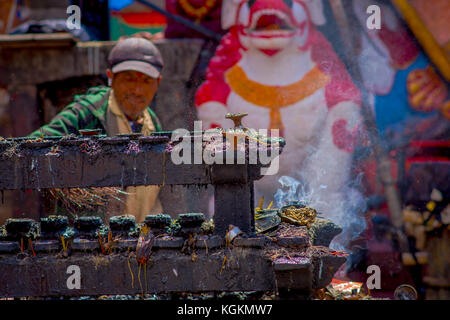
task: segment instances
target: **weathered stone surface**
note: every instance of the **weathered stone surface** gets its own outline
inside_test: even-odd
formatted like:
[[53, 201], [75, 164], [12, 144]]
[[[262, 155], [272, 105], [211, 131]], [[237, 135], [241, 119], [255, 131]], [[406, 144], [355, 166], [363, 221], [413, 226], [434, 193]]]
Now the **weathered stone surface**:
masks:
[[126, 250], [135, 251], [137, 244], [138, 240], [136, 239], [122, 239], [124, 240], [119, 240], [114, 246], [113, 248], [116, 248], [120, 250]]
[[159, 214], [155, 215], [148, 215], [146, 216], [144, 221], [146, 225], [153, 229], [153, 228], [157, 228], [162, 229], [167, 227], [172, 223], [171, 218], [169, 215], [163, 214]]
[[[17, 37], [18, 43], [14, 46], [10, 45], [15, 36], [9, 36], [8, 41], [0, 41], [0, 67], [1, 71], [0, 83], [7, 84], [37, 84], [52, 81], [62, 80], [73, 77], [104, 74], [107, 68], [107, 55], [116, 42], [112, 41], [96, 42], [82, 42], [70, 44], [66, 39], [58, 39], [53, 35], [34, 36], [34, 46], [30, 46], [23, 37]], [[165, 40], [155, 41], [155, 45], [159, 48], [165, 63], [163, 74], [163, 82], [170, 79], [188, 81], [204, 41], [198, 40], [180, 40]], [[23, 50], [24, 46], [28, 50]]]
[[236, 237], [233, 241], [233, 246], [240, 247], [251, 247], [260, 248], [264, 247], [268, 240], [266, 237], [252, 237], [248, 238], [240, 237]]
[[5, 222], [4, 228], [6, 232], [5, 236], [5, 240], [14, 240], [18, 241], [30, 239], [36, 239], [39, 233], [40, 224], [32, 219], [26, 218], [20, 218], [14, 219], [10, 218]]
[[93, 240], [81, 239], [77, 238], [72, 241], [71, 245], [72, 250], [77, 251], [91, 251], [95, 250], [100, 249], [100, 245], [98, 240]]
[[308, 254], [310, 255], [312, 263], [312, 273], [313, 277], [312, 282], [312, 287], [315, 289], [323, 288], [327, 286], [331, 281], [334, 275], [341, 265], [344, 264], [348, 255], [334, 251], [326, 247], [321, 246], [317, 246], [308, 248]]
[[342, 232], [342, 228], [334, 223], [330, 220], [322, 218], [317, 217], [315, 221], [311, 226], [309, 230], [309, 237], [310, 235], [312, 245], [319, 246], [329, 246], [333, 238], [337, 235]]
[[[141, 294], [141, 288], [137, 280], [139, 268], [133, 253], [130, 257], [126, 252], [107, 255], [101, 255], [76, 253], [64, 259], [59, 258], [55, 255], [42, 254], [32, 258], [28, 257], [18, 261], [16, 255], [0, 256], [0, 296], [70, 296], [116, 294]], [[231, 252], [217, 251], [206, 254], [204, 250], [198, 250], [195, 263], [190, 256], [183, 254], [176, 250], [158, 250], [152, 254], [150, 260], [145, 267], [141, 267], [140, 279], [144, 290], [148, 287], [148, 292], [177, 292], [240, 291], [261, 291], [274, 290], [275, 286], [272, 274], [271, 262], [262, 258], [261, 251], [254, 249], [246, 249], [240, 248]], [[67, 289], [67, 268], [71, 265], [76, 265], [80, 267], [82, 278], [81, 289]], [[222, 269], [225, 253], [228, 257], [227, 262]], [[146, 268], [147, 284], [145, 283], [144, 272], [143, 268]], [[133, 284], [130, 268], [134, 279]]]
[[288, 247], [304, 247], [308, 245], [309, 243], [309, 238], [307, 237], [281, 237], [277, 239], [277, 243], [279, 246]]
[[[219, 184], [215, 186], [214, 194], [215, 200], [215, 213], [214, 218], [215, 224], [215, 228], [214, 232], [220, 236], [224, 237], [228, 229], [229, 225], [234, 225], [239, 227], [242, 232], [250, 234], [254, 231], [254, 220], [253, 216], [254, 208], [254, 200], [253, 181], [252, 183], [230, 184]], [[232, 196], [236, 200], [230, 201], [230, 196]]]
[[59, 146], [58, 155], [49, 154], [53, 146], [44, 146], [24, 149], [21, 144], [15, 147], [18, 154], [9, 156], [3, 155], [0, 173], [3, 177], [0, 183], [0, 189], [32, 189], [66, 187], [111, 186], [189, 184], [201, 185], [211, 183], [209, 166], [205, 164], [184, 164], [176, 165], [172, 162], [170, 153], [163, 151], [165, 144], [139, 144], [140, 152], [136, 154], [126, 153], [126, 144], [120, 145], [102, 145], [103, 139], [98, 140], [98, 149], [95, 154], [83, 151], [81, 145], [88, 142], [84, 139], [79, 139], [81, 146]]
[[165, 249], [171, 248], [175, 249], [178, 248], [182, 248], [185, 240], [183, 238], [179, 237], [169, 237], [167, 238], [159, 238], [155, 239], [154, 243], [154, 247], [157, 248], [167, 248]]
[[[253, 178], [260, 178], [254, 175], [252, 171], [259, 171], [261, 165], [240, 165], [176, 164], [172, 161], [170, 152], [166, 150], [167, 143], [138, 143], [139, 152], [128, 152], [129, 138], [116, 144], [109, 144], [110, 138], [78, 138], [70, 141], [81, 143], [77, 145], [66, 145], [67, 139], [54, 139], [50, 141], [29, 141], [22, 139], [8, 140], [2, 144], [9, 144], [0, 155], [2, 159], [0, 189], [33, 189], [50, 188], [120, 186], [118, 187], [145, 185], [189, 185], [194, 186], [213, 184], [215, 197], [214, 233], [224, 237], [229, 225], [235, 225], [250, 236], [254, 232], [253, 205]], [[196, 228], [190, 231], [183, 227], [181, 236], [186, 236], [189, 232], [199, 234], [203, 215]], [[219, 171], [224, 174], [224, 179], [218, 180], [214, 173]], [[93, 232], [89, 231], [95, 237], [97, 231]], [[25, 147], [29, 142], [34, 145]], [[241, 180], [247, 182], [237, 184]]]
[[[187, 241], [182, 238], [156, 238], [147, 266], [148, 283], [143, 285], [150, 292], [176, 292], [185, 291], [192, 292], [225, 291], [276, 291], [280, 299], [294, 298], [299, 299], [309, 299], [313, 289], [322, 288], [329, 284], [335, 272], [345, 261], [345, 254], [322, 246], [310, 247], [306, 250], [295, 247], [284, 248], [272, 243], [269, 248], [277, 250], [280, 255], [272, 260], [266, 255], [265, 244], [265, 237], [249, 238], [235, 238], [240, 246], [234, 245], [230, 248], [223, 248], [224, 239], [216, 235], [198, 237], [195, 244], [195, 257], [180, 250]], [[32, 253], [17, 255], [20, 249], [14, 241], [14, 248], [10, 247], [12, 242], [0, 241], [0, 295], [17, 296], [70, 296], [112, 294], [133, 294], [140, 293], [140, 288], [136, 283], [132, 284], [132, 278], [136, 279], [136, 273], [140, 271], [135, 258], [136, 239], [121, 239], [112, 247], [113, 251], [105, 250], [106, 255], [101, 252], [98, 240], [88, 240], [76, 238], [68, 245], [72, 248], [64, 258], [55, 252], [60, 249], [60, 242], [56, 240], [33, 242], [37, 256], [31, 256]], [[68, 290], [66, 285], [68, 265], [78, 265], [82, 273], [82, 288], [78, 290]], [[1, 252], [2, 247], [14, 251]], [[143, 271], [141, 265], [141, 280]]]
[[52, 216], [48, 217], [42, 218], [40, 220], [41, 228], [41, 232], [47, 233], [51, 234], [52, 233], [64, 231], [68, 226], [69, 221], [67, 216]]
[[201, 236], [197, 237], [195, 244], [196, 249], [197, 248], [204, 248], [213, 249], [218, 248], [224, 244], [224, 239], [218, 236], [214, 235], [212, 236]]
[[0, 241], [0, 253], [9, 253], [18, 252], [20, 249], [20, 245], [17, 243], [19, 242], [7, 241]]
[[46, 252], [57, 251], [61, 249], [62, 248], [61, 243], [61, 242], [54, 240], [39, 240], [34, 242], [33, 243], [33, 248], [35, 252]]
[[14, 86], [9, 85], [8, 91], [11, 97], [8, 109], [9, 113], [14, 116], [9, 117], [11, 118], [12, 136], [25, 136], [34, 130], [39, 126], [40, 120], [38, 111], [39, 109], [37, 98], [38, 94], [37, 89], [34, 85], [26, 85], [22, 83]]
[[307, 299], [311, 293], [312, 289], [312, 281], [313, 277], [311, 260], [306, 257], [297, 257], [290, 260], [285, 258], [281, 258], [274, 261], [273, 266], [276, 284], [276, 289], [279, 299]]
[[200, 228], [202, 224], [205, 220], [203, 213], [187, 213], [183, 214], [179, 214], [178, 217], [178, 221], [180, 225], [184, 228], [193, 228], [197, 227]]

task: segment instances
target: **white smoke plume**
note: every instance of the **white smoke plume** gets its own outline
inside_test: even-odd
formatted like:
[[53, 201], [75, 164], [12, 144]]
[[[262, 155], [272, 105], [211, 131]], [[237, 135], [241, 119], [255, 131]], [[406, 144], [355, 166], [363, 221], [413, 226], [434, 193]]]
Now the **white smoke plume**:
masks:
[[341, 191], [343, 192], [329, 193], [326, 194], [326, 202], [323, 196], [327, 190], [327, 186], [320, 184], [320, 190], [311, 190], [308, 185], [288, 176], [282, 176], [279, 180], [281, 187], [274, 195], [276, 206], [279, 208], [293, 201], [297, 201], [314, 208], [318, 211], [319, 216], [329, 219], [343, 228], [343, 232], [336, 237], [329, 246], [335, 250], [350, 250], [349, 246], [350, 242], [358, 237], [366, 229], [366, 221], [362, 215], [366, 210], [367, 207], [365, 198], [356, 188], [361, 184], [362, 174], [358, 176]]

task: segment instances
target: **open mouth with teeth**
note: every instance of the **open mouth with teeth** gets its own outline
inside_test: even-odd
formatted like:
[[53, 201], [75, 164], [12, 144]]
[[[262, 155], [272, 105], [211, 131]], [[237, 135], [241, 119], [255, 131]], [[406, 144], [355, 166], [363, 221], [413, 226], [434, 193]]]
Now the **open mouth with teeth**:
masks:
[[261, 10], [253, 13], [250, 25], [246, 31], [253, 36], [263, 36], [270, 37], [279, 36], [283, 37], [290, 36], [294, 33], [296, 29], [290, 20], [290, 17], [286, 14], [280, 11], [276, 10]]
[[256, 23], [255, 28], [252, 30], [256, 31], [260, 31], [281, 30], [293, 30], [293, 29], [290, 24], [285, 21], [285, 20], [274, 14], [265, 14], [261, 16], [260, 16]]

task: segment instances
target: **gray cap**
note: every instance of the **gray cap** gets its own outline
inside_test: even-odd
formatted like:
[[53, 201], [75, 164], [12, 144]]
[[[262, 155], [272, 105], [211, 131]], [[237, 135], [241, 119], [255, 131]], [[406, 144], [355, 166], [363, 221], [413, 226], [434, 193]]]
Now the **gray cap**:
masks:
[[160, 53], [156, 46], [151, 41], [141, 38], [129, 38], [118, 42], [118, 43], [114, 46], [109, 55], [108, 60], [109, 65], [113, 73], [131, 70], [137, 71], [145, 74], [152, 78], [157, 78], [159, 77], [163, 67], [163, 61]]

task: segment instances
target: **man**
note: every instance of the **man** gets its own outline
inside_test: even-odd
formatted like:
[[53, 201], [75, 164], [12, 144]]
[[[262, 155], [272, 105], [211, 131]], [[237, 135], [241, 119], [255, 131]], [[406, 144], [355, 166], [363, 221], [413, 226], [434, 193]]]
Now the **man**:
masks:
[[[35, 137], [46, 136], [58, 136], [70, 134], [79, 134], [80, 129], [94, 129], [101, 128], [109, 137], [119, 134], [140, 132], [147, 136], [154, 131], [161, 131], [161, 126], [159, 120], [149, 106], [159, 86], [163, 62], [160, 52], [152, 42], [143, 38], [130, 38], [118, 42], [111, 51], [108, 58], [109, 67], [107, 71], [110, 87], [98, 87], [90, 88], [86, 95], [76, 96], [75, 101], [66, 107], [46, 125], [35, 131], [30, 135]], [[159, 188], [155, 186], [127, 187], [127, 213], [135, 215], [138, 221], [143, 221], [145, 215], [153, 213], [160, 213], [162, 209], [158, 197]]]

